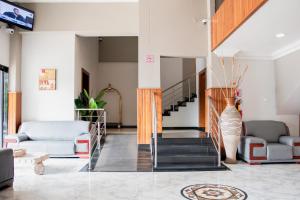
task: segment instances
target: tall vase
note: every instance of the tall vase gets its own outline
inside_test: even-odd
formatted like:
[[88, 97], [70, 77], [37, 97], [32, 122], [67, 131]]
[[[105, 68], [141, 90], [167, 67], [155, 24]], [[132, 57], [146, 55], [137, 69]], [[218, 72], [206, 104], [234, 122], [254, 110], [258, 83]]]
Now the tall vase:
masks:
[[242, 121], [240, 113], [238, 111], [235, 106], [234, 98], [226, 98], [226, 101], [227, 105], [221, 115], [221, 131], [226, 154], [226, 158], [225, 163], [234, 164], [236, 163], [236, 155], [238, 146], [240, 141], [242, 126]]

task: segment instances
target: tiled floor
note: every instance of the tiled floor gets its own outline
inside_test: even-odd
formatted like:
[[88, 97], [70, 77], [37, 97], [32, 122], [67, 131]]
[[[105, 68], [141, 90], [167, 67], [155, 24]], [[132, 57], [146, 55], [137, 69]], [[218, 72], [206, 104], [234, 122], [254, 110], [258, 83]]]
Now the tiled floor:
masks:
[[244, 163], [230, 166], [233, 171], [201, 172], [148, 172], [144, 173], [140, 172], [99, 172], [87, 173], [78, 171], [87, 161], [80, 159], [51, 159], [45, 162], [47, 170], [45, 175], [41, 176], [34, 175], [31, 169], [27, 168], [16, 168], [16, 174], [14, 188], [7, 189], [0, 192], [0, 200], [62, 200], [66, 199], [99, 200], [159, 200], [163, 199], [170, 200], [184, 200], [180, 193], [181, 189], [188, 185], [205, 183], [209, 183], [230, 185], [244, 190], [248, 195], [250, 200], [297, 200], [300, 196], [300, 165], [294, 164], [278, 164], [251, 166]]
[[121, 135], [109, 135], [107, 136], [103, 147], [101, 151], [100, 156], [93, 171], [108, 172], [117, 172], [126, 171], [128, 172], [133, 171], [137, 171], [137, 161], [138, 149], [135, 135], [119, 134]]
[[[0, 191], [0, 200], [63, 200], [67, 199], [76, 200], [158, 200], [181, 200], [186, 199], [181, 196], [181, 189], [187, 186], [195, 184], [219, 184], [228, 185], [239, 188], [247, 193], [250, 200], [296, 200], [300, 199], [300, 164], [272, 164], [252, 166], [244, 163], [240, 163], [236, 165], [229, 165], [230, 171], [185, 172], [84, 172], [79, 172], [81, 168], [87, 164], [87, 160], [83, 159], [50, 159], [45, 162], [46, 170], [46, 174], [42, 176], [35, 175], [30, 167], [16, 166], [14, 187]], [[199, 133], [193, 132], [190, 137], [195, 136]], [[179, 131], [178, 135], [185, 134]]]

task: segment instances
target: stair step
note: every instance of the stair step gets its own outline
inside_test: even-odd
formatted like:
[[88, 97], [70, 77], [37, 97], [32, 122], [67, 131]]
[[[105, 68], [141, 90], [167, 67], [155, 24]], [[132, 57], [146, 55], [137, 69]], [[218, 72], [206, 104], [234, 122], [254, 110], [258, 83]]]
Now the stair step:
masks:
[[213, 145], [212, 140], [209, 138], [158, 138], [158, 144], [161, 145], [169, 145], [173, 144], [186, 145], [193, 145], [191, 144], [200, 145]]
[[184, 164], [188, 163], [207, 164], [217, 164], [218, 160], [218, 157], [216, 153], [202, 153], [200, 154], [183, 154], [179, 155], [173, 154], [158, 154], [157, 161], [159, 163], [177, 163]]
[[217, 164], [173, 164], [161, 163], [153, 170], [157, 171], [172, 170], [199, 170], [203, 171], [218, 170], [226, 170], [226, 168], [227, 167], [223, 166], [218, 167]]
[[169, 110], [167, 111], [178, 111], [178, 106], [177, 105], [173, 106], [175, 105], [171, 105]]
[[191, 145], [181, 145], [175, 144], [177, 145], [159, 145], [158, 148], [158, 154], [167, 154], [171, 153], [178, 154], [189, 154], [206, 153], [216, 153], [214, 146], [208, 145], [209, 146]]
[[185, 107], [187, 106], [186, 101], [178, 101], [177, 104], [178, 106]]

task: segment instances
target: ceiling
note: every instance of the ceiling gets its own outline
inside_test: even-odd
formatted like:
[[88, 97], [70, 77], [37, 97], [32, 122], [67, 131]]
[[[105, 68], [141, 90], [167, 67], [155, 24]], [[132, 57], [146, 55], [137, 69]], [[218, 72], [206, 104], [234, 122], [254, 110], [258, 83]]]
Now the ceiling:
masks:
[[93, 2], [98, 3], [112, 3], [133, 2], [137, 2], [140, 0], [13, 0], [14, 2], [31, 3], [89, 3]]
[[[296, 50], [300, 49], [300, 14], [299, 10], [300, 6], [300, 0], [290, 0], [286, 1], [280, 0], [270, 0], [263, 6], [240, 27], [213, 52], [221, 56], [231, 56], [235, 55], [239, 57], [275, 59], [288, 54]], [[279, 33], [284, 33], [285, 37], [277, 38], [275, 35]]]

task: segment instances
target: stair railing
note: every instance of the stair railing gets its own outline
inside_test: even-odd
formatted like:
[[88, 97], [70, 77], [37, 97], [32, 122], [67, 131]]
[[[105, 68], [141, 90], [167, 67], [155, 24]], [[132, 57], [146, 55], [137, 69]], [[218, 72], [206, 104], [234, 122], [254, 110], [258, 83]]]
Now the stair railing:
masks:
[[208, 114], [208, 135], [212, 140], [215, 148], [218, 154], [218, 165], [220, 168], [221, 164], [221, 131], [220, 126], [221, 120], [220, 116], [215, 107], [213, 99], [210, 97], [208, 97], [208, 109], [209, 107]]
[[[101, 141], [102, 137], [106, 137], [106, 111], [103, 109], [75, 109], [76, 116], [76, 120], [84, 120], [88, 119], [90, 120], [89, 143], [88, 145], [89, 149], [88, 148], [89, 153], [88, 158], [89, 159], [88, 168], [90, 171], [92, 168], [92, 160], [95, 155], [97, 149], [99, 153], [100, 156], [101, 145]], [[83, 115], [82, 114], [82, 113], [88, 113]]]
[[[154, 161], [153, 159], [154, 164], [154, 168], [157, 168], [157, 142], [158, 138], [157, 127], [157, 114], [156, 105], [155, 94], [152, 94], [152, 136], [151, 145], [152, 159], [154, 156]], [[154, 141], [154, 145], [153, 143]]]
[[175, 111], [175, 106], [177, 103], [177, 101], [182, 101], [186, 96], [190, 101], [193, 93], [196, 93], [196, 79], [197, 75], [198, 74], [194, 73], [183, 80], [169, 87], [162, 92], [163, 94], [163, 109], [169, 109], [169, 108], [173, 111]]

